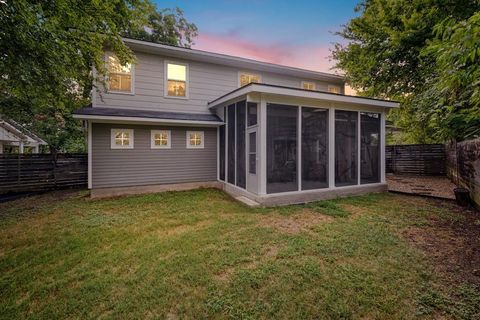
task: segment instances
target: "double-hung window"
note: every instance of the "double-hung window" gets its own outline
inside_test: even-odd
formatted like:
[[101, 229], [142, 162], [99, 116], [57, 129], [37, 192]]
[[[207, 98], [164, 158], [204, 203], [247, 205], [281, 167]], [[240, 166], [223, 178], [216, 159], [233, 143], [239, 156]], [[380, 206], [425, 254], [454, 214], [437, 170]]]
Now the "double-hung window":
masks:
[[134, 130], [132, 129], [111, 129], [111, 149], [133, 149], [134, 145]]
[[328, 92], [338, 94], [342, 93], [341, 92], [340, 86], [328, 85]]
[[122, 65], [117, 57], [113, 55], [108, 55], [107, 67], [108, 69], [108, 91], [118, 93], [133, 93], [133, 80], [132, 74], [133, 68], [131, 64]]
[[165, 80], [166, 84], [165, 89], [165, 96], [169, 97], [178, 98], [188, 98], [188, 66], [187, 64], [168, 62], [168, 60], [165, 64], [166, 73]]

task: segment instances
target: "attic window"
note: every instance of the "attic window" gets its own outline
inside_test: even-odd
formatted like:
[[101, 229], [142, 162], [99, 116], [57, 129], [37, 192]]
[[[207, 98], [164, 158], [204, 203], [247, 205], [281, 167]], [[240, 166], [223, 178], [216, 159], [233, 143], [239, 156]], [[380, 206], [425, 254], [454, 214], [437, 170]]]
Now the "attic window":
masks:
[[239, 72], [239, 86], [242, 87], [249, 84], [250, 83], [259, 83], [261, 82], [261, 78], [260, 75], [241, 72], [240, 74]]
[[108, 55], [108, 70], [109, 74], [108, 81], [108, 89], [110, 92], [129, 93], [133, 93], [132, 78], [132, 65], [130, 64], [122, 65], [117, 57], [113, 55]]
[[172, 63], [166, 62], [166, 90], [165, 95], [169, 97], [186, 98], [188, 97], [188, 64]]

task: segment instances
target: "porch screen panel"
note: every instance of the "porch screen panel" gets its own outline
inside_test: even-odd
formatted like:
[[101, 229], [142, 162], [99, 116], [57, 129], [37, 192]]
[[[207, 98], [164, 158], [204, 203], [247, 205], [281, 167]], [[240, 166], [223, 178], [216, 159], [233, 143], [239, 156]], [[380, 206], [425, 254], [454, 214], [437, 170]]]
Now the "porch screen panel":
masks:
[[361, 113], [361, 121], [360, 125], [361, 135], [361, 167], [360, 178], [362, 184], [375, 183], [380, 182], [380, 125], [380, 114], [374, 113]]
[[223, 125], [219, 127], [219, 155], [219, 176], [220, 180], [225, 181], [225, 125]]
[[335, 113], [335, 185], [338, 186], [354, 185], [358, 184], [357, 168], [358, 166], [358, 136], [357, 132], [358, 120], [358, 113], [350, 111], [337, 111]]
[[246, 101], [241, 101], [236, 104], [236, 142], [236, 160], [237, 170], [236, 185], [242, 188], [246, 188], [246, 143], [245, 139], [246, 129]]
[[292, 191], [298, 190], [297, 175], [297, 127], [298, 107], [274, 104], [267, 104], [267, 193], [274, 193]]
[[227, 150], [227, 159], [228, 163], [227, 170], [227, 181], [232, 184], [235, 184], [235, 151], [236, 153], [235, 146], [235, 104], [233, 104], [228, 106], [227, 111], [227, 122], [228, 126], [227, 131], [228, 131], [227, 135], [228, 139]]
[[302, 107], [302, 157], [302, 190], [308, 190], [328, 187], [328, 110], [324, 109]]

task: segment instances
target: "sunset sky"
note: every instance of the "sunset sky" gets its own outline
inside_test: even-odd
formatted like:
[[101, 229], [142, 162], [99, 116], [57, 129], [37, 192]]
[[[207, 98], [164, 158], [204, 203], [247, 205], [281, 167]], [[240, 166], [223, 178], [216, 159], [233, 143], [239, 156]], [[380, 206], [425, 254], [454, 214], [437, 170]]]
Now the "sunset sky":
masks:
[[342, 40], [333, 33], [340, 30], [341, 26], [355, 16], [354, 7], [361, 0], [311, 1], [298, 0], [294, 1], [284, 1], [262, 0], [255, 1], [229, 0], [201, 0], [169, 0], [156, 2], [159, 8], [169, 8], [178, 7], [184, 10], [186, 18], [197, 25], [200, 33], [193, 48], [222, 53], [319, 71], [332, 72], [331, 68], [333, 64], [329, 59], [332, 42], [337, 42]]

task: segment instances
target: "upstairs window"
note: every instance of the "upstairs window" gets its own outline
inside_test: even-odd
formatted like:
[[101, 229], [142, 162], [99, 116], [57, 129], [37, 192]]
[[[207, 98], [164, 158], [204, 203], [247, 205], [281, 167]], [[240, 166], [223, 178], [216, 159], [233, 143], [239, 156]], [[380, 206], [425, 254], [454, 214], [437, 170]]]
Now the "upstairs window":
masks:
[[188, 65], [186, 64], [174, 63], [166, 62], [166, 86], [165, 95], [169, 97], [184, 98], [188, 98]]
[[242, 87], [249, 84], [250, 83], [259, 83], [261, 82], [261, 78], [260, 75], [241, 72], [239, 75], [239, 83], [240, 87]]
[[342, 93], [341, 92], [341, 90], [339, 86], [337, 86], [329, 85], [328, 88], [328, 92], [338, 94]]
[[111, 129], [111, 149], [133, 149], [133, 145], [134, 133], [133, 129]]
[[187, 142], [186, 140], [187, 145], [187, 149], [203, 149], [204, 147], [204, 132], [202, 131], [187, 131]]
[[129, 93], [133, 93], [132, 78], [132, 65], [130, 64], [122, 65], [116, 56], [110, 55], [108, 57], [108, 72], [109, 76], [108, 81], [108, 89], [110, 92]]
[[312, 82], [302, 81], [302, 89], [309, 90], [316, 90], [316, 86], [314, 82]]

